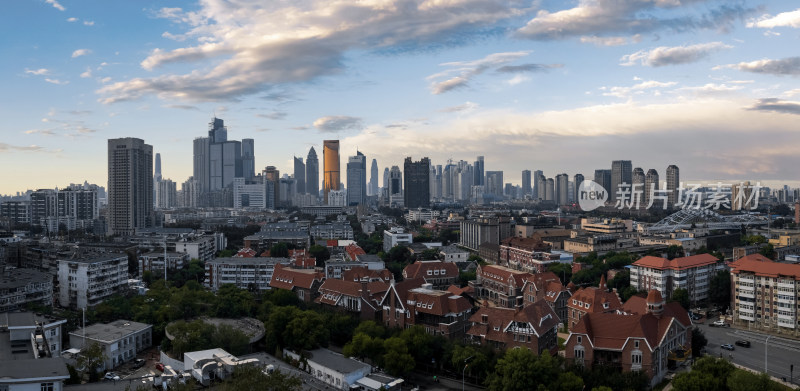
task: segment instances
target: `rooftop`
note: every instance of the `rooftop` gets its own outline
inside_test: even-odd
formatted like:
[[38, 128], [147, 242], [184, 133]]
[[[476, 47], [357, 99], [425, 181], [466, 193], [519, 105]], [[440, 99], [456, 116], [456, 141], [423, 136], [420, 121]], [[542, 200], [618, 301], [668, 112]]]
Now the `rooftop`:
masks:
[[719, 262], [717, 258], [710, 254], [700, 254], [696, 255], [677, 258], [670, 260], [660, 257], [650, 256], [646, 256], [633, 263], [634, 266], [654, 268], [655, 269], [667, 269], [680, 270], [709, 265]]
[[351, 373], [366, 368], [370, 368], [370, 365], [343, 356], [327, 349], [321, 348], [309, 352], [310, 356], [309, 361], [313, 361], [325, 367], [344, 374]]
[[0, 273], [0, 290], [20, 288], [32, 283], [39, 283], [52, 282], [52, 278], [49, 274], [30, 269], [16, 269], [7, 268], [4, 273]]
[[61, 260], [58, 262], [86, 263], [86, 264], [102, 262], [122, 259], [127, 262], [127, 254], [122, 253], [120, 254], [112, 254], [96, 256], [76, 258], [74, 259], [67, 259]]
[[28, 379], [32, 379], [43, 380], [47, 379], [58, 380], [65, 380], [69, 378], [69, 373], [65, 362], [63, 358], [43, 358], [39, 359], [0, 361], [0, 383], [17, 380], [22, 381]]
[[291, 262], [288, 258], [268, 257], [257, 257], [255, 258], [216, 258], [207, 262], [207, 264], [240, 264], [244, 265], [263, 264], [267, 264], [282, 263], [287, 264]]
[[85, 333], [85, 338], [103, 342], [113, 342], [132, 334], [143, 330], [152, 327], [152, 325], [126, 320], [118, 320], [105, 324], [94, 324], [89, 326], [84, 329], [78, 329], [69, 334], [82, 337]]

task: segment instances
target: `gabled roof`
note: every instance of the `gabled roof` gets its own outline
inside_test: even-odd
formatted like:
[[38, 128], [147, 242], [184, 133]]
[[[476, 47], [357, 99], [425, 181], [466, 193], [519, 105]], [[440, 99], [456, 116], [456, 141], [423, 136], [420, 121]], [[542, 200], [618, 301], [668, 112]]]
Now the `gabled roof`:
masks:
[[641, 350], [647, 349], [652, 352], [663, 340], [669, 327], [675, 318], [667, 316], [657, 317], [651, 314], [643, 314], [629, 315], [613, 313], [591, 313], [582, 317], [572, 329], [570, 337], [574, 334], [585, 334], [590, 340], [594, 348], [604, 350], [621, 350], [630, 338], [637, 338], [647, 340], [645, 346], [640, 345]]
[[[459, 314], [471, 310], [472, 306], [466, 298], [458, 295], [454, 295], [448, 291], [434, 290], [422, 288], [416, 288], [409, 290], [405, 298], [405, 302], [414, 301], [414, 310], [421, 313], [426, 313], [439, 316], [444, 316], [450, 314]], [[407, 309], [412, 310], [412, 308]]]
[[348, 257], [351, 261], [355, 261], [356, 260], [358, 255], [362, 255], [367, 253], [361, 248], [361, 247], [356, 244], [351, 244], [345, 247], [345, 251]]
[[453, 294], [457, 295], [461, 295], [465, 294], [470, 295], [474, 294], [475, 292], [473, 287], [468, 285], [464, 287], [459, 287], [455, 285], [450, 285], [447, 289], [447, 291]]
[[390, 294], [396, 296], [396, 301], [400, 306], [401, 308], [405, 308], [405, 299], [409, 290], [420, 287], [426, 282], [421, 278], [414, 278], [412, 279], [407, 279], [395, 284], [391, 284], [385, 295], [384, 295], [379, 304], [384, 306]]
[[360, 282], [347, 281], [335, 279], [326, 279], [320, 287], [319, 290], [321, 294], [330, 293], [336, 293], [353, 297], [357, 297], [360, 296], [360, 291], [362, 286]]
[[533, 285], [536, 291], [547, 290], [545, 289], [551, 288], [556, 289], [556, 285], [550, 285], [553, 284], [557, 284], [557, 286], [561, 286], [563, 288], [559, 278], [552, 272], [547, 271], [547, 272], [532, 274], [524, 278], [524, 285]]
[[732, 273], [749, 272], [761, 276], [775, 278], [781, 276], [793, 278], [800, 281], [800, 265], [796, 264], [787, 264], [775, 262], [760, 254], [751, 254], [729, 264]]
[[289, 290], [293, 290], [295, 287], [307, 289], [311, 289], [315, 283], [324, 280], [324, 274], [310, 269], [294, 269], [285, 267], [281, 264], [276, 264], [270, 284], [270, 287]]
[[[403, 271], [403, 278], [421, 278], [425, 279], [432, 278], [457, 278], [459, 274], [458, 266], [451, 262], [435, 261], [418, 261], [405, 267]], [[445, 275], [441, 274], [441, 270], [445, 270]], [[433, 274], [435, 270], [440, 274]], [[431, 274], [427, 274], [430, 269]]]
[[532, 276], [532, 273], [524, 272], [497, 265], [487, 265], [485, 266], [479, 266], [478, 270], [482, 278], [487, 278], [505, 284], [509, 284], [512, 280], [516, 287], [523, 287], [526, 279]]
[[[560, 320], [554, 311], [547, 303], [539, 301], [520, 310], [516, 309], [497, 307], [482, 307], [476, 313], [471, 316], [469, 320], [474, 324], [467, 333], [468, 335], [483, 336], [488, 340], [506, 342], [505, 333], [511, 331], [512, 328], [520, 323], [524, 324], [531, 328], [534, 334], [538, 337], [543, 335], [549, 330], [551, 330], [559, 324]], [[487, 319], [484, 323], [484, 317]]]
[[691, 256], [676, 258], [671, 261], [662, 257], [646, 256], [633, 263], [634, 266], [645, 267], [657, 269], [665, 269], [680, 270], [704, 266], [719, 262], [719, 260], [714, 256], [710, 254], [699, 254]]
[[256, 257], [257, 253], [249, 247], [246, 247], [241, 249], [232, 257], [243, 258], [251, 258]]
[[[673, 317], [684, 326], [688, 327], [692, 324], [687, 312], [678, 302], [669, 302], [663, 305], [662, 317]], [[647, 299], [639, 296], [632, 296], [623, 305], [622, 309], [625, 313], [632, 314], [643, 314], [647, 313]]]
[[393, 277], [391, 272], [387, 269], [373, 270], [360, 266], [349, 269], [343, 272], [342, 279], [349, 281], [353, 281], [360, 282], [363, 278], [371, 281], [376, 279], [388, 283]]
[[[606, 291], [597, 287], [589, 287], [583, 288], [574, 293], [567, 303], [567, 307], [577, 309], [589, 313], [597, 313], [614, 311], [623, 307], [618, 297], [615, 293]], [[603, 304], [609, 304], [606, 306]]]

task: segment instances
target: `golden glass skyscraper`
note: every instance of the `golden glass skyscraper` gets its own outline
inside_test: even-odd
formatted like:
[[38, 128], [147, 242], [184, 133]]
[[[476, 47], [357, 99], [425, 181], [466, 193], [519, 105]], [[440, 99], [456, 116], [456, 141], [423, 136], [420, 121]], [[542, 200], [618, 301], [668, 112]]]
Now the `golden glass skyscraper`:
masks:
[[323, 184], [324, 198], [323, 203], [328, 204], [328, 193], [332, 190], [339, 190], [340, 178], [340, 167], [339, 144], [339, 140], [325, 140], [323, 144]]

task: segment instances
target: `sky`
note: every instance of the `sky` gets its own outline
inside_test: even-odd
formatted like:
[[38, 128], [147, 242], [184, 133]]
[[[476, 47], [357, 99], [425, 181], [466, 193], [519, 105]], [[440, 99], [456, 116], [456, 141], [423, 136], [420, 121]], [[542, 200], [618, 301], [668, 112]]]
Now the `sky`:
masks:
[[612, 160], [633, 160], [633, 167], [655, 168], [663, 178], [668, 164], [679, 165], [682, 179], [782, 181], [797, 187], [800, 183], [800, 5], [795, 1], [612, 0], [532, 1], [455, 0], [272, 1], [218, 0], [187, 1], [23, 0], [6, 3], [4, 23], [0, 25], [0, 82], [4, 91], [0, 112], [5, 123], [0, 141], [0, 194], [79, 183], [107, 184], [107, 138], [140, 137], [162, 155], [163, 176], [180, 183], [192, 175], [192, 139], [205, 136], [212, 116], [224, 119], [230, 139], [255, 138], [256, 171], [270, 164], [290, 173], [292, 156], [305, 157], [311, 145], [320, 153], [324, 139], [341, 139], [343, 162], [358, 149], [382, 168], [428, 155], [434, 164], [485, 157], [485, 170], [503, 170], [506, 182], [519, 183], [522, 169], [543, 170], [546, 176], [581, 173], [591, 178], [595, 169], [610, 168]]

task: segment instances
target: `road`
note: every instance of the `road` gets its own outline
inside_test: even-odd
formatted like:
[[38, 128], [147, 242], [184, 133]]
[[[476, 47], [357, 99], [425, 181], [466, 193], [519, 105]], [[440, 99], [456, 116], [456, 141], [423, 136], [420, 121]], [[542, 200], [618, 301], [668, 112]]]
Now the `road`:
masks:
[[[708, 354], [725, 357], [737, 364], [759, 371], [764, 371], [765, 361], [765, 342], [768, 335], [749, 331], [733, 329], [728, 327], [710, 327], [706, 325], [698, 325], [708, 340], [706, 350]], [[794, 384], [800, 384], [800, 341], [773, 336], [768, 340], [767, 365], [769, 374], [778, 378], [786, 377], [787, 381], [791, 378], [790, 373], [790, 365], [795, 364]], [[719, 345], [726, 344], [733, 344], [738, 340], [747, 340], [751, 342], [751, 348], [736, 346], [734, 351], [722, 350]]]

